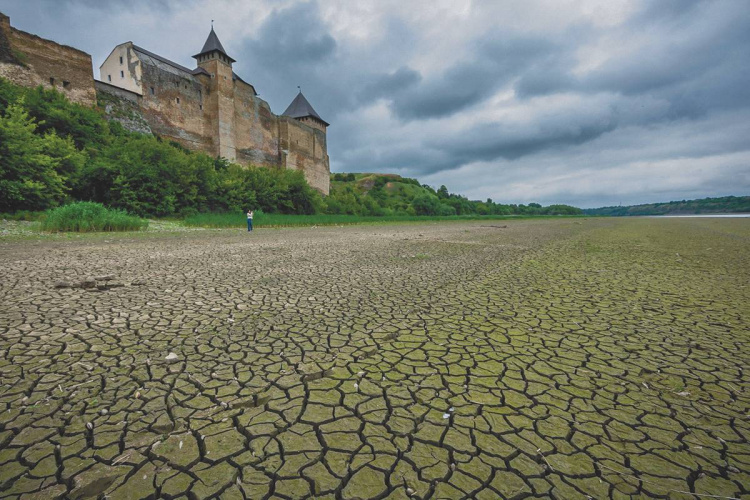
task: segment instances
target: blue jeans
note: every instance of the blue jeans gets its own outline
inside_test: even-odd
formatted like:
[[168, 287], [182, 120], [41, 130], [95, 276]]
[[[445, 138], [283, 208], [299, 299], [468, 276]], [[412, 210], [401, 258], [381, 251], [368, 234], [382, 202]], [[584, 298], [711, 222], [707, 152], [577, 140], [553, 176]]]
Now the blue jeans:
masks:
[[248, 231], [252, 231], [253, 230], [252, 223], [252, 219], [249, 218], [247, 219]]

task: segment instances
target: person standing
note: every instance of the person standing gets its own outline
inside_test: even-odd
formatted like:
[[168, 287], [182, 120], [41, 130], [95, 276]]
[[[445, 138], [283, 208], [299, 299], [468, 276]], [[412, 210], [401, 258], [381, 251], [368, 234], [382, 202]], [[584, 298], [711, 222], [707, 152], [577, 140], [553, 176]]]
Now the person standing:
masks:
[[254, 214], [253, 210], [249, 210], [247, 213], [247, 218], [248, 232], [253, 230], [253, 218]]

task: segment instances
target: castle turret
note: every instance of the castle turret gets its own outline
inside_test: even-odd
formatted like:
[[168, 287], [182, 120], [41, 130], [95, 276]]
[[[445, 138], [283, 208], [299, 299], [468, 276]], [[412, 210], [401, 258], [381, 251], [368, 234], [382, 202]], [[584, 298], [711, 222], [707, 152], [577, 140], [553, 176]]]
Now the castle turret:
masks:
[[204, 62], [216, 59], [223, 62], [231, 67], [232, 63], [236, 61], [229, 56], [228, 56], [212, 26], [207, 39], [200, 53], [193, 56], [196, 59], [200, 66], [202, 62]]
[[283, 116], [294, 118], [308, 125], [326, 132], [326, 127], [330, 125], [320, 117], [300, 90], [298, 94], [285, 111], [284, 110]]
[[236, 61], [227, 54], [212, 26], [211, 30], [201, 52], [193, 56], [197, 60], [198, 66], [204, 70], [210, 78], [208, 95], [205, 103], [208, 116], [208, 125], [215, 140], [214, 148], [215, 154], [231, 161], [236, 160], [236, 154], [234, 137], [235, 125], [234, 94], [234, 87], [232, 63]]

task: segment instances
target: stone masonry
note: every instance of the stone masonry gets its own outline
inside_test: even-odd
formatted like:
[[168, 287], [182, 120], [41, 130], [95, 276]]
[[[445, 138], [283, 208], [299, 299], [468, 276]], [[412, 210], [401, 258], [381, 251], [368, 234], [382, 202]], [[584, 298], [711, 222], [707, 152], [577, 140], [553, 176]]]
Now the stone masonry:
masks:
[[93, 79], [91, 55], [11, 27], [9, 17], [0, 12], [0, 76], [16, 84], [31, 87], [42, 85], [62, 92], [72, 101], [88, 106], [100, 104], [110, 119], [118, 121], [130, 130], [158, 135], [192, 149], [223, 157], [239, 164], [271, 168], [284, 168], [302, 171], [310, 185], [326, 195], [329, 191], [329, 158], [327, 152], [327, 124], [300, 93], [282, 115], [273, 114], [267, 102], [259, 98], [254, 87], [238, 76], [232, 69], [233, 59], [227, 54], [213, 29], [200, 53], [194, 56], [198, 66], [192, 70], [128, 42], [116, 46], [100, 68], [100, 82]]
[[236, 74], [231, 67], [234, 61], [226, 52], [212, 29], [202, 51], [194, 57], [198, 66], [192, 70], [129, 42], [117, 45], [99, 69], [101, 81], [96, 82], [97, 92], [111, 102], [107, 109], [113, 117], [133, 114], [123, 112], [116, 103], [120, 102], [130, 109], [134, 102], [141, 118], [134, 121], [146, 123], [154, 133], [179, 143], [190, 149], [203, 151], [241, 164], [301, 170], [310, 185], [325, 194], [329, 191], [329, 159], [327, 153], [326, 129], [328, 125], [300, 93], [283, 115], [274, 115], [267, 102], [259, 98], [254, 87]]
[[57, 43], [11, 27], [10, 18], [0, 12], [0, 76], [18, 85], [30, 87], [42, 86], [46, 88], [53, 88], [63, 93], [72, 101], [84, 105], [93, 106], [97, 100], [92, 73], [92, 61], [90, 55], [77, 49]]

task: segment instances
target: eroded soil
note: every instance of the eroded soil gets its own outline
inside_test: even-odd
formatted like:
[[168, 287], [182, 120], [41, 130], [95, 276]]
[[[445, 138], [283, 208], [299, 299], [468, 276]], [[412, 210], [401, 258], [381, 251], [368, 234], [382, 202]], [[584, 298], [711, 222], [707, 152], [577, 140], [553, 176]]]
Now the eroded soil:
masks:
[[[90, 237], [75, 241], [0, 241], [0, 497], [47, 498], [409, 498], [698, 498], [691, 493], [750, 499], [750, 220], [563, 219], [538, 221], [457, 223], [254, 231], [209, 231], [163, 235]], [[96, 275], [115, 275], [87, 290], [74, 285]], [[62, 280], [74, 288], [54, 288]]]

